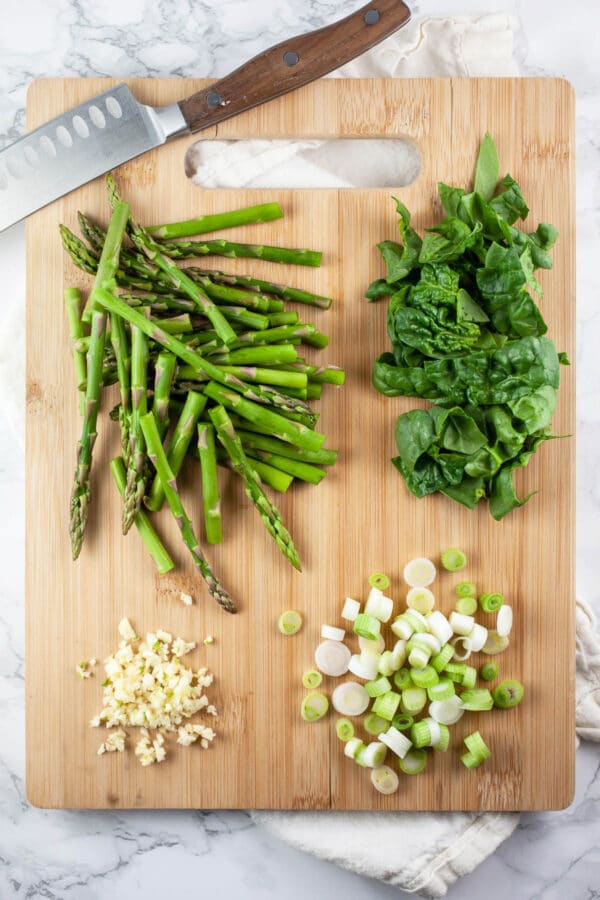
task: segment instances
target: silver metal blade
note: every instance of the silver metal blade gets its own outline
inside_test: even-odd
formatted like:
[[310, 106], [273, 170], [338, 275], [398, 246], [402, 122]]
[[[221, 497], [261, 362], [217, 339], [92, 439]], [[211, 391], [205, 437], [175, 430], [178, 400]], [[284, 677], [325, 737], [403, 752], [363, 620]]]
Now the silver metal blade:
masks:
[[40, 208], [87, 182], [107, 172], [114, 167], [164, 143], [170, 137], [187, 131], [187, 125], [177, 105], [155, 108], [140, 104], [134, 97], [126, 84], [120, 84], [74, 108], [32, 132], [0, 152], [0, 232]]

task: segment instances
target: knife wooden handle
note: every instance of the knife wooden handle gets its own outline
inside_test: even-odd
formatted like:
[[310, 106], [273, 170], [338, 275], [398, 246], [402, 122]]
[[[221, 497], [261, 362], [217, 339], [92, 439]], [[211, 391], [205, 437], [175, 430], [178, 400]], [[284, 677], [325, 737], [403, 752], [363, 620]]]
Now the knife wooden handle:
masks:
[[411, 12], [401, 0], [374, 0], [370, 4], [332, 25], [282, 42], [256, 56], [224, 78], [182, 101], [178, 105], [192, 133], [215, 124], [295, 89], [316, 79], [346, 63], [383, 40], [409, 21]]

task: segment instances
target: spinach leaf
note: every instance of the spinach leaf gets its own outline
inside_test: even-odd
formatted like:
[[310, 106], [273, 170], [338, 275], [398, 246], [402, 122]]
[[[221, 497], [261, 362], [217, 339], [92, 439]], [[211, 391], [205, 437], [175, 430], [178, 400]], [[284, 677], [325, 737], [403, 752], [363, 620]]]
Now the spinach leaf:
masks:
[[499, 176], [499, 159], [496, 147], [489, 133], [486, 133], [481, 143], [475, 171], [474, 188], [475, 192], [479, 193], [485, 200], [491, 199], [495, 191]]

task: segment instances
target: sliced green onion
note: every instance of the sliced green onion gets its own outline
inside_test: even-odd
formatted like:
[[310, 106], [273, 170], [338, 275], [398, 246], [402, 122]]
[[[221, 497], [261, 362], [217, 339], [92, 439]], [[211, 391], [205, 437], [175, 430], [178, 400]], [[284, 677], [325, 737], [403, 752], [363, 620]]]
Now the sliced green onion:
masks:
[[345, 673], [348, 669], [352, 654], [349, 648], [343, 643], [336, 641], [324, 641], [318, 645], [315, 651], [314, 658], [317, 667], [320, 671], [329, 676], [338, 677]]
[[425, 689], [416, 687], [403, 690], [401, 695], [403, 712], [411, 714], [416, 714], [422, 711], [426, 704], [427, 700], [427, 694]]
[[509, 644], [509, 640], [507, 636], [502, 636], [494, 629], [488, 631], [488, 637], [486, 643], [482, 649], [482, 653], [489, 655], [496, 655], [504, 651]]
[[488, 689], [474, 689], [463, 691], [460, 696], [460, 702], [463, 709], [473, 711], [486, 711], [492, 709], [494, 705], [494, 699], [491, 693]]
[[464, 738], [464, 742], [469, 752], [483, 760], [490, 758], [491, 752], [485, 743], [479, 731], [475, 731]]
[[372, 768], [378, 767], [384, 763], [387, 753], [387, 746], [382, 742], [379, 741], [375, 742], [371, 742], [360, 750], [355, 758], [357, 762], [365, 767]]
[[364, 687], [370, 697], [375, 698], [392, 690], [392, 686], [388, 678], [383, 676], [367, 682]]
[[447, 677], [454, 682], [458, 683], [462, 683], [462, 680], [467, 667], [465, 663], [448, 663], [444, 670]]
[[406, 731], [410, 729], [414, 723], [414, 719], [411, 715], [403, 713], [399, 713], [394, 716], [392, 723], [394, 728], [399, 731]]
[[436, 701], [447, 700], [455, 694], [455, 689], [454, 684], [449, 678], [441, 678], [438, 683], [433, 685], [426, 690], [430, 701]]
[[442, 552], [441, 557], [442, 566], [448, 571], [454, 572], [459, 571], [465, 568], [467, 563], [467, 558], [464, 552], [456, 548], [451, 548]]
[[301, 706], [301, 714], [303, 719], [308, 722], [318, 721], [326, 715], [329, 707], [329, 702], [326, 696], [319, 692], [312, 692], [303, 698]]
[[411, 748], [403, 758], [399, 760], [398, 765], [402, 772], [408, 775], [415, 775], [419, 774], [425, 769], [427, 762], [427, 753], [425, 749]]
[[356, 618], [360, 611], [360, 603], [352, 598], [346, 597], [341, 613], [341, 617], [349, 621], [355, 621]]
[[471, 616], [462, 614], [454, 610], [450, 615], [449, 622], [455, 635], [466, 636], [469, 634], [472, 629], [475, 622], [474, 618]]
[[432, 744], [433, 749], [439, 751], [444, 752], [448, 749], [450, 740], [450, 732], [448, 726], [438, 723], [439, 733], [439, 737], [436, 743]]
[[390, 727], [390, 723], [388, 720], [384, 719], [373, 712], [369, 712], [365, 717], [363, 721], [363, 726], [369, 735], [378, 735], [385, 731]]
[[321, 673], [315, 670], [309, 670], [304, 673], [302, 677], [302, 683], [304, 687], [310, 690], [313, 690], [318, 687], [322, 682], [322, 677]]
[[425, 688], [429, 688], [437, 684], [439, 680], [439, 676], [433, 667], [427, 666], [421, 669], [412, 669], [411, 676], [413, 682], [416, 687]]
[[431, 745], [431, 732], [427, 721], [423, 720], [415, 723], [411, 729], [411, 741], [416, 748], [423, 748]]
[[367, 709], [370, 699], [366, 691], [363, 686], [355, 682], [344, 682], [336, 687], [332, 695], [332, 704], [335, 710], [343, 716], [355, 716], [360, 715]]
[[431, 656], [431, 652], [426, 650], [421, 647], [415, 647], [409, 652], [408, 662], [413, 669], [425, 668], [429, 662]]
[[487, 662], [481, 666], [480, 671], [480, 677], [485, 681], [491, 681], [495, 680], [498, 676], [499, 672], [499, 667], [497, 663], [491, 662]]
[[321, 637], [326, 640], [339, 641], [343, 641], [346, 635], [345, 629], [323, 624], [321, 628]]
[[393, 602], [390, 597], [386, 597], [377, 587], [372, 587], [365, 605], [365, 614], [373, 617], [377, 619], [381, 622], [388, 622], [392, 614], [393, 608]]
[[521, 701], [524, 694], [524, 687], [522, 683], [514, 679], [507, 679], [499, 684], [494, 690], [492, 694], [494, 705], [499, 708], [506, 709], [516, 707]]
[[379, 662], [381, 657], [378, 654], [368, 650], [364, 650], [359, 654], [352, 655], [348, 666], [349, 671], [358, 677], [367, 681], [375, 680], [379, 670]]
[[415, 610], [422, 614], [428, 613], [432, 611], [435, 605], [435, 596], [427, 587], [413, 587], [408, 592], [406, 598], [407, 607]]
[[375, 640], [379, 637], [381, 626], [381, 621], [374, 616], [364, 613], [359, 613], [355, 619], [353, 629], [355, 633], [370, 640]]
[[498, 612], [496, 623], [496, 628], [497, 632], [500, 637], [506, 637], [509, 635], [512, 628], [513, 620], [513, 616], [512, 607], [504, 604]]
[[476, 587], [475, 583], [467, 581], [463, 581], [455, 586], [455, 593], [460, 597], [476, 597]]
[[426, 587], [433, 582], [437, 574], [435, 566], [431, 560], [424, 558], [417, 558], [408, 562], [404, 568], [403, 576], [406, 582], [411, 587]]
[[455, 607], [457, 612], [463, 615], [472, 616], [476, 613], [478, 606], [477, 599], [473, 596], [461, 596], [456, 602]]
[[482, 761], [479, 757], [475, 756], [470, 752], [467, 752], [460, 757], [462, 763], [467, 769], [472, 770], [476, 768], [480, 765]]
[[370, 575], [368, 581], [370, 587], [377, 588], [382, 591], [386, 590], [390, 584], [390, 580], [388, 576], [383, 573], [377, 572]]
[[462, 685], [464, 688], [471, 689], [475, 687], [477, 672], [476, 668], [466, 665], [462, 680]]
[[303, 623], [302, 617], [300, 613], [294, 610], [287, 610], [279, 617], [277, 625], [281, 634], [288, 636], [296, 634], [300, 629]]
[[346, 742], [350, 740], [354, 737], [354, 727], [350, 721], [346, 718], [339, 718], [336, 723], [336, 732], [337, 736], [341, 741]]
[[[391, 652], [390, 664], [393, 672], [395, 672], [404, 665], [407, 656], [406, 643], [404, 640], [400, 639], [395, 643], [393, 650]], [[380, 672], [381, 670], [381, 662], [380, 664]]]
[[472, 630], [467, 636], [466, 640], [469, 642], [469, 646], [472, 652], [480, 652], [487, 642], [488, 633], [488, 629], [478, 623], [475, 623]]
[[369, 650], [374, 653], [380, 654], [384, 652], [385, 648], [385, 641], [383, 635], [380, 634], [376, 640], [372, 640], [362, 637], [357, 638], [360, 650]]
[[394, 667], [394, 659], [392, 651], [384, 651], [379, 658], [378, 670], [381, 675], [388, 677], [392, 675], [398, 666]]
[[407, 641], [414, 633], [426, 633], [428, 630], [428, 623], [424, 616], [416, 610], [409, 610], [396, 617], [390, 628], [396, 636]]
[[349, 758], [354, 760], [359, 751], [364, 747], [364, 743], [361, 739], [357, 738], [352, 738], [345, 743], [344, 751], [344, 755]]
[[454, 649], [454, 659], [460, 662], [466, 661], [471, 655], [471, 646], [468, 636], [456, 635], [450, 642]]
[[436, 610], [427, 617], [427, 624], [430, 632], [438, 641], [440, 645], [447, 643], [453, 635], [452, 629], [445, 615], [438, 610]]
[[411, 747], [411, 741], [408, 737], [393, 726], [391, 726], [386, 732], [380, 735], [380, 740], [388, 748], [392, 750], [398, 757], [403, 758]]
[[401, 691], [405, 690], [413, 686], [412, 676], [410, 671], [406, 668], [402, 668], [394, 673], [394, 684], [397, 689]]
[[504, 598], [502, 594], [496, 593], [484, 593], [479, 596], [479, 604], [482, 610], [489, 613], [498, 611], [504, 603]]
[[441, 648], [440, 652], [431, 659], [431, 666], [439, 673], [443, 671], [453, 658], [454, 652], [453, 645], [447, 644]]
[[441, 701], [435, 701], [429, 704], [429, 715], [437, 722], [448, 726], [454, 724], [459, 721], [465, 711], [458, 696], [455, 695], [447, 700]]
[[372, 769], [370, 776], [371, 783], [379, 793], [386, 795], [390, 795], [396, 792], [399, 786], [399, 779], [397, 773], [387, 766], [383, 765]]
[[391, 722], [400, 704], [401, 696], [397, 692], [389, 691], [375, 699], [372, 707], [372, 711], [381, 717]]

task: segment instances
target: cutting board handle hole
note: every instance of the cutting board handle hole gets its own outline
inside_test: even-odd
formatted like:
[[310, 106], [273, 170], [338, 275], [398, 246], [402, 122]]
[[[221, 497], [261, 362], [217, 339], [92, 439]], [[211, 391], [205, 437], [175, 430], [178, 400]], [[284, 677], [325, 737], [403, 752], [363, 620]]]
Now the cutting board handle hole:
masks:
[[410, 140], [391, 138], [341, 138], [335, 139], [267, 140], [219, 140], [201, 139], [191, 144], [185, 155], [185, 173], [194, 183], [205, 188], [271, 188], [275, 189], [356, 188], [394, 188], [406, 186], [416, 181], [421, 171], [421, 157], [417, 145]]

